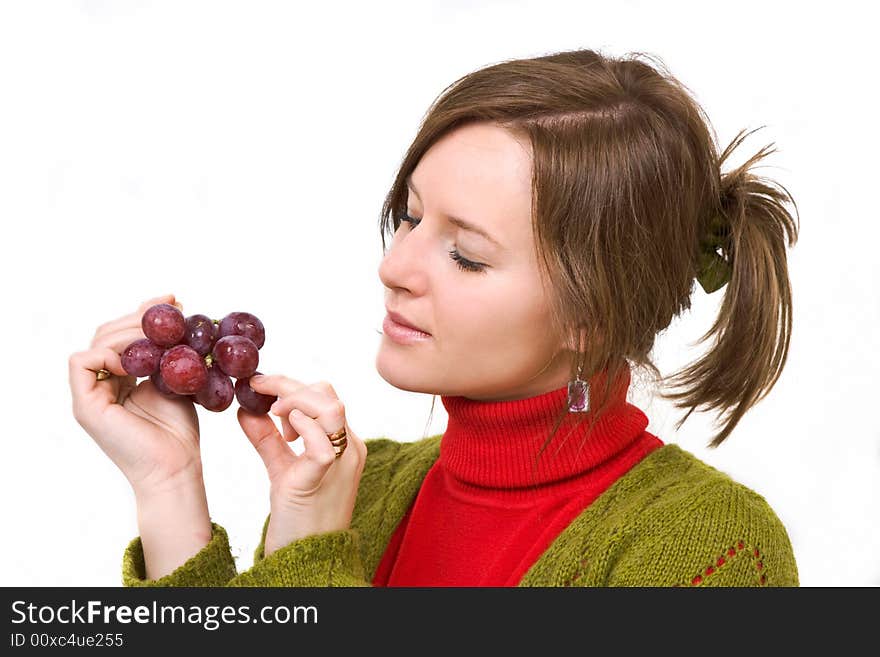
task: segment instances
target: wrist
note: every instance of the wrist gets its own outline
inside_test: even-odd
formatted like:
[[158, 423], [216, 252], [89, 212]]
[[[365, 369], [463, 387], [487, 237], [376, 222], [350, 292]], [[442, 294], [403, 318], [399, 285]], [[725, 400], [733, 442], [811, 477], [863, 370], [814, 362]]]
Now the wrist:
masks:
[[138, 527], [144, 553], [147, 579], [154, 580], [170, 573], [204, 548], [212, 539], [212, 529], [204, 484], [199, 478], [175, 486], [136, 495]]
[[158, 503], [164, 500], [171, 500], [178, 496], [192, 496], [198, 492], [204, 490], [204, 480], [200, 464], [158, 482], [146, 481], [136, 483], [129, 480], [138, 505]]
[[301, 537], [289, 532], [282, 536], [270, 526], [267, 531], [263, 547], [264, 553], [264, 557], [267, 557], [279, 549], [288, 545]]
[[265, 538], [263, 545], [265, 557], [282, 548], [306, 537], [335, 530], [328, 527], [305, 527], [301, 523], [297, 523], [297, 530], [284, 529], [280, 524], [273, 525], [273, 520], [276, 519], [275, 515], [271, 515]]

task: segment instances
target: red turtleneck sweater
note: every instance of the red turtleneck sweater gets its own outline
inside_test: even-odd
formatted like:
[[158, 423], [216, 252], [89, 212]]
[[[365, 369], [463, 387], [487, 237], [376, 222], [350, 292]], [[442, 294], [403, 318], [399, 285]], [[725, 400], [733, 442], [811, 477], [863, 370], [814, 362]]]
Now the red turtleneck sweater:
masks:
[[[387, 547], [372, 582], [374, 586], [514, 586], [568, 524], [615, 481], [663, 442], [645, 430], [649, 420], [641, 410], [625, 401], [630, 379], [627, 371], [614, 391], [615, 403], [590, 433], [573, 422], [580, 413], [570, 413], [542, 454], [537, 472], [533, 473], [533, 458], [551, 431], [557, 414], [567, 400], [567, 386], [530, 398], [508, 401], [476, 401], [460, 396], [441, 396], [448, 415], [447, 428], [441, 439], [439, 459], [432, 465], [411, 507], [403, 517]], [[601, 380], [601, 375], [590, 381], [592, 390]]]

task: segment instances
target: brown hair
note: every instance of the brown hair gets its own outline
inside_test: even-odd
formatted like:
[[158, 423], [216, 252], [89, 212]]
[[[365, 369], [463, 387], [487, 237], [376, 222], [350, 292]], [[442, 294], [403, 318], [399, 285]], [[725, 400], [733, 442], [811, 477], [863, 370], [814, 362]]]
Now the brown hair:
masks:
[[[447, 87], [428, 109], [382, 206], [380, 225], [383, 248], [390, 221], [395, 232], [406, 209], [408, 176], [431, 145], [453, 129], [471, 122], [490, 122], [532, 145], [532, 222], [541, 273], [549, 283], [552, 327], [579, 346], [572, 364], [572, 380], [580, 364], [584, 381], [603, 372], [601, 390], [590, 390], [591, 413], [589, 429], [610, 406], [612, 384], [631, 364], [647, 368], [659, 380], [663, 378], [650, 357], [656, 335], [689, 306], [707, 235], [722, 221], [721, 243], [712, 248], [732, 270], [717, 320], [699, 342], [717, 337], [702, 357], [666, 379], [683, 391], [660, 394], [688, 412], [675, 426], [677, 430], [697, 406], [728, 412], [725, 425], [708, 445], [715, 448], [729, 435], [745, 412], [773, 388], [787, 359], [792, 321], [792, 302], [785, 247], [796, 243], [798, 228], [784, 204], [794, 200], [783, 186], [752, 174], [753, 165], [776, 149], [763, 148], [740, 166], [722, 175], [721, 166], [747, 135], [742, 130], [719, 156], [713, 127], [692, 94], [656, 57], [634, 52], [619, 58], [584, 49], [498, 63], [465, 75]], [[569, 413], [565, 406], [541, 452]], [[590, 344], [582, 345], [582, 335], [595, 336]]]

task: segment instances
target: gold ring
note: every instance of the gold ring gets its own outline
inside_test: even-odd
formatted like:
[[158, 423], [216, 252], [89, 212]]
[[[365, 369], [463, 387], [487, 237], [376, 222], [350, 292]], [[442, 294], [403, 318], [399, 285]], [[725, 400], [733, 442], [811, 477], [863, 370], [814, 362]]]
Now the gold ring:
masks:
[[105, 380], [111, 377], [112, 373], [107, 370], [102, 368], [96, 371], [96, 380], [99, 381]]
[[327, 434], [328, 439], [332, 442], [339, 441], [342, 439], [346, 438], [347, 432], [344, 425], [342, 428], [331, 434]]
[[331, 434], [327, 434], [327, 436], [334, 448], [336, 458], [341, 457], [347, 446], [347, 436], [345, 427], [344, 425], [341, 429]]

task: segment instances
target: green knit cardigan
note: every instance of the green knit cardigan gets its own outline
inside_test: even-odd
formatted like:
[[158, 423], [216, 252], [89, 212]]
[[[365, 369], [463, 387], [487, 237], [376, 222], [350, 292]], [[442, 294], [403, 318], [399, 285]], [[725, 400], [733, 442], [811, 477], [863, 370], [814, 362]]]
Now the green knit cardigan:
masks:
[[[799, 586], [798, 571], [790, 539], [782, 523], [763, 497], [674, 444], [666, 444], [651, 452], [599, 496], [564, 529], [520, 580], [519, 586]], [[204, 548], [171, 573], [155, 580], [147, 580], [140, 536], [133, 539], [124, 551], [122, 575], [123, 586], [189, 586], [328, 587], [369, 586], [393, 533], [418, 492], [428, 471], [438, 457], [442, 434], [407, 443], [381, 438], [367, 440], [368, 453], [349, 529], [311, 535], [295, 541], [265, 557], [263, 551], [269, 517], [265, 520], [252, 567], [238, 574], [225, 529], [212, 521], [213, 537]]]

